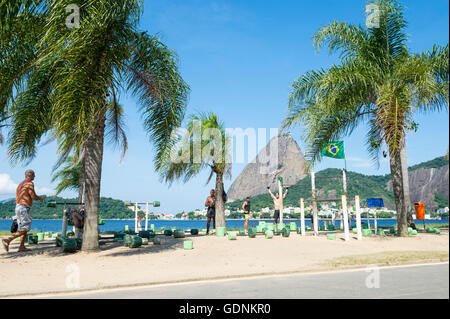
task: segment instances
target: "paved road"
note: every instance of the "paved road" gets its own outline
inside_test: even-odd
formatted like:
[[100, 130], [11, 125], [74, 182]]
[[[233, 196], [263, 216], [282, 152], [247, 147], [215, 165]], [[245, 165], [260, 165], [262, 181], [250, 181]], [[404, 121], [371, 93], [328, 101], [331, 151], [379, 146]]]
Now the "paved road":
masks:
[[340, 298], [420, 298], [449, 298], [449, 263], [441, 264], [379, 268], [378, 270], [370, 269], [324, 273], [287, 275], [249, 278], [245, 279], [221, 280], [206, 282], [176, 284], [118, 289], [75, 293], [68, 295], [56, 295], [52, 297], [61, 298], [118, 298], [195, 299], [211, 299], [222, 298], [227, 299], [266, 298], [270, 299], [281, 298], [285, 299], [294, 298], [312, 298], [316, 299], [325, 298], [335, 299]]

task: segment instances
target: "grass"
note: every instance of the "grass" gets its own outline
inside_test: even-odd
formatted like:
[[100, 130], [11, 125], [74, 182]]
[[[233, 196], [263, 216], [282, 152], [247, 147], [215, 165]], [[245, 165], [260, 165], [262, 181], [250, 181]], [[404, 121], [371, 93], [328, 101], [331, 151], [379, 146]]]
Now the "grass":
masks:
[[372, 265], [393, 265], [414, 262], [439, 261], [449, 261], [449, 253], [445, 251], [390, 251], [388, 252], [383, 252], [371, 254], [357, 255], [340, 257], [329, 260], [324, 263], [325, 266], [330, 266], [334, 268], [349, 266]]

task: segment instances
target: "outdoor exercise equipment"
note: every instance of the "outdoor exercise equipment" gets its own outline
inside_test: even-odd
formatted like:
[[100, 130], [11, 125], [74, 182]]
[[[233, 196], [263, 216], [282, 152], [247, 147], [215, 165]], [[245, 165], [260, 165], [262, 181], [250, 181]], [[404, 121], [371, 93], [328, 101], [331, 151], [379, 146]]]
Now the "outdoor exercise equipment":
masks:
[[[363, 204], [363, 207], [372, 208], [373, 214], [374, 212], [374, 224], [375, 234], [377, 231], [377, 220], [376, 209], [384, 207], [384, 205], [383, 198], [367, 198], [365, 204]], [[367, 216], [368, 226], [369, 231], [370, 229], [370, 211], [371, 209], [368, 209]]]
[[172, 230], [164, 230], [164, 235], [167, 236], [172, 236], [173, 234]]
[[[313, 214], [313, 222], [314, 234], [316, 237], [319, 233], [319, 229], [318, 206], [317, 204], [323, 202], [333, 202], [342, 201], [342, 199], [323, 199], [321, 200], [317, 199], [316, 190], [316, 185], [315, 183], [316, 179], [342, 179], [344, 195], [346, 199], [347, 193], [347, 186], [346, 169], [342, 169], [342, 176], [316, 176], [314, 171], [310, 173], [311, 183], [311, 200], [310, 198]], [[301, 210], [301, 233], [303, 237], [305, 233], [304, 218], [304, 205], [305, 199], [301, 198], [299, 201]], [[332, 211], [332, 223], [334, 226], [335, 220], [335, 215]], [[340, 223], [340, 227], [342, 230], [345, 226], [345, 223]], [[295, 184], [298, 186], [310, 186], [307, 184]], [[348, 218], [348, 213], [346, 217]], [[325, 228], [326, 230], [326, 223]], [[347, 223], [348, 225], [348, 219]]]
[[136, 235], [131, 235], [129, 239], [129, 242], [128, 247], [131, 248], [137, 248], [141, 246], [142, 244], [142, 238]]
[[193, 249], [193, 241], [187, 240], [185, 240], [183, 244], [185, 250], [189, 250]]
[[267, 230], [265, 233], [265, 238], [268, 239], [272, 239], [274, 234], [272, 230]]
[[228, 235], [228, 239], [231, 240], [235, 240], [237, 239], [237, 235], [235, 231], [230, 231], [226, 234]]
[[174, 238], [185, 238], [185, 234], [184, 230], [176, 230], [173, 232]]
[[85, 205], [84, 201], [78, 202], [58, 202], [55, 200], [49, 200], [47, 204], [47, 208], [52, 208], [56, 209], [58, 205], [62, 205], [63, 206], [63, 210], [62, 231], [62, 235], [65, 236], [67, 232], [67, 227], [69, 224], [69, 217], [70, 211], [67, 207], [67, 205], [73, 206], [80, 205]]
[[225, 236], [225, 232], [226, 228], [224, 227], [216, 227], [216, 236], [222, 237]]
[[[349, 241], [349, 223], [347, 203], [347, 195], [342, 195], [340, 200], [342, 205], [342, 215], [341, 226], [344, 231], [344, 237], [345, 241]], [[301, 227], [301, 232], [303, 236], [304, 234], [304, 199], [302, 198], [300, 199]], [[313, 224], [314, 228], [314, 235], [318, 235], [319, 230], [318, 221], [318, 212], [316, 211], [313, 216], [314, 216], [314, 220]], [[340, 201], [337, 199], [329, 199], [317, 200], [313, 195], [313, 211], [314, 209], [314, 203], [321, 202], [333, 202]], [[360, 224], [360, 217], [358, 220], [358, 214], [360, 213], [359, 208], [359, 196], [355, 197], [355, 202], [357, 218], [357, 225], [359, 219], [359, 226]], [[312, 176], [312, 180], [314, 179]], [[314, 189], [313, 192], [314, 195]], [[325, 231], [325, 226], [324, 229]]]
[[145, 214], [145, 226], [144, 230], [148, 230], [148, 219], [149, 209], [149, 205], [151, 205], [154, 207], [160, 207], [160, 203], [159, 201], [149, 202], [135, 202], [134, 205], [131, 202], [127, 201], [129, 202], [125, 202], [125, 206], [129, 207], [134, 206], [133, 209], [135, 213], [135, 232], [137, 232], [140, 230], [138, 226], [138, 219], [139, 205], [146, 205]]

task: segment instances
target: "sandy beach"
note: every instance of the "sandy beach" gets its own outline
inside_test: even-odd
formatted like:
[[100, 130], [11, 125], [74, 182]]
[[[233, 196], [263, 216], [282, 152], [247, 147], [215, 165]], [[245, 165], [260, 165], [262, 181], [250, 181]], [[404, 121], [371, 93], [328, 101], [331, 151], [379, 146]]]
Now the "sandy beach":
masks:
[[[304, 237], [293, 232], [289, 238], [274, 236], [272, 240], [260, 235], [253, 239], [245, 236], [232, 241], [225, 237], [207, 236], [187, 236], [183, 239], [162, 236], [162, 245], [150, 245], [132, 249], [122, 246], [121, 242], [104, 241], [99, 253], [86, 253], [64, 254], [54, 244], [52, 240], [44, 241], [36, 246], [28, 246], [34, 250], [29, 253], [17, 253], [18, 242], [12, 242], [8, 255], [2, 250], [0, 257], [0, 296], [92, 289], [120, 286], [171, 282], [242, 276], [323, 270], [333, 270], [344, 267], [354, 267], [367, 262], [372, 264], [375, 259], [364, 256], [380, 256], [385, 264], [402, 263], [411, 256], [416, 256], [414, 262], [428, 262], [448, 260], [449, 246], [448, 230], [439, 235], [425, 233], [405, 238], [391, 237], [364, 237], [362, 241], [357, 241], [353, 234], [350, 241], [344, 242], [342, 233], [337, 233], [337, 240], [328, 240], [324, 234], [318, 237], [308, 234]], [[193, 240], [194, 250], [183, 250], [183, 240]], [[79, 277], [79, 287], [73, 287], [70, 283], [75, 270]]]

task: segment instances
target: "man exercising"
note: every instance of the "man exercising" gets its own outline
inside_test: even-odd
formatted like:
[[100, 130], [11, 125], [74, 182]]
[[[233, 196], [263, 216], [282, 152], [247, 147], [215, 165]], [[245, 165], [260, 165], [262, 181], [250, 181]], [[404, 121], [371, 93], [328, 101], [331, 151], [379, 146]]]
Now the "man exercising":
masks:
[[209, 234], [209, 231], [211, 219], [213, 220], [213, 225], [214, 229], [216, 228], [215, 221], [215, 190], [211, 188], [210, 195], [207, 199], [205, 205], [207, 208], [207, 230], [206, 234]]
[[248, 233], [248, 224], [251, 213], [250, 212], [250, 197], [246, 197], [246, 199], [243, 204], [242, 207], [243, 212], [244, 210], [244, 216], [245, 220], [244, 227], [246, 232]]
[[27, 233], [31, 228], [31, 224], [32, 220], [30, 212], [33, 200], [38, 200], [42, 202], [44, 198], [39, 196], [35, 193], [33, 181], [35, 177], [34, 171], [29, 169], [25, 173], [25, 180], [20, 183], [17, 188], [16, 193], [16, 206], [15, 210], [16, 218], [18, 226], [18, 231], [7, 239], [3, 239], [2, 242], [4, 248], [8, 253], [9, 249], [9, 245], [11, 241], [18, 237], [21, 237], [20, 245], [18, 252], [25, 252], [31, 250], [24, 247], [25, 239]]
[[[280, 216], [280, 209], [281, 203], [280, 194], [278, 193], [274, 196], [271, 191], [269, 186], [268, 185], [267, 189], [273, 200], [274, 204], [274, 208], [275, 212], [274, 213], [275, 224], [275, 228], [276, 230], [278, 220]], [[284, 199], [286, 196], [288, 192], [289, 187], [286, 187], [286, 190], [282, 198]]]

